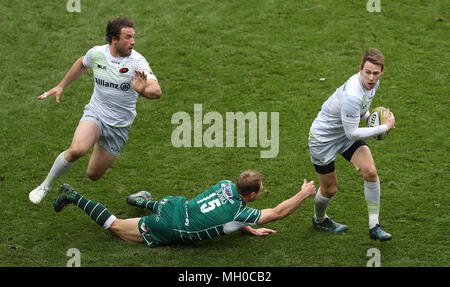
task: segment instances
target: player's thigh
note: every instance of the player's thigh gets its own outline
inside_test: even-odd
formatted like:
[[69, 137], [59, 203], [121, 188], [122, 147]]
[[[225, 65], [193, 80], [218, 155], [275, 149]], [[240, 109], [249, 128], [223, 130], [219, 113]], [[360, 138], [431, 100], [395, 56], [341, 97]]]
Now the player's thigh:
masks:
[[90, 178], [94, 180], [98, 179], [103, 176], [107, 169], [111, 167], [117, 157], [111, 154], [103, 147], [98, 143], [94, 145], [94, 149], [91, 155], [89, 162], [87, 173]]
[[320, 191], [321, 195], [329, 198], [333, 196], [337, 191], [337, 186], [338, 182], [336, 172], [335, 170], [331, 171], [331, 172], [324, 174], [317, 172], [316, 173], [319, 181]]
[[361, 174], [365, 180], [373, 182], [377, 180], [377, 173], [374, 160], [370, 148], [366, 145], [362, 145], [357, 148], [352, 156], [350, 161], [354, 166]]
[[70, 156], [77, 158], [82, 156], [88, 152], [95, 143], [99, 140], [100, 136], [100, 131], [98, 126], [95, 122], [86, 120], [84, 121], [80, 121], [74, 133], [71, 145], [68, 151]]
[[116, 219], [110, 228], [110, 231], [125, 241], [139, 243], [144, 242], [139, 230], [138, 225], [140, 218], [132, 218], [128, 219]]

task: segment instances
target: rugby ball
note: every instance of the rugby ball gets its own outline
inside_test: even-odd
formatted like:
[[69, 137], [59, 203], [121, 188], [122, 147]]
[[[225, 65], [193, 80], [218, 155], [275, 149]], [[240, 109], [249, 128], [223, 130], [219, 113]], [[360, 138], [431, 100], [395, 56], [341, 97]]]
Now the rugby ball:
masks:
[[[369, 116], [368, 121], [368, 126], [371, 127], [375, 127], [383, 124], [384, 123], [384, 119], [386, 115], [386, 111], [387, 109], [383, 107], [378, 107], [373, 110]], [[374, 136], [375, 139], [379, 140], [383, 140], [388, 136], [389, 132], [388, 130], [387, 132]]]

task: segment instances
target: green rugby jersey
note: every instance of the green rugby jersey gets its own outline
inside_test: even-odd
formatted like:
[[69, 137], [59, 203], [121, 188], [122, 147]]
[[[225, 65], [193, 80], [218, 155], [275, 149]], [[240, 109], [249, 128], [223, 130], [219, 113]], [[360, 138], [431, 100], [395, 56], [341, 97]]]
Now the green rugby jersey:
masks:
[[173, 215], [173, 224], [175, 236], [182, 240], [197, 240], [210, 239], [228, 234], [245, 226], [256, 226], [262, 211], [248, 207], [237, 191], [234, 183], [224, 179], [208, 189], [193, 199], [180, 201], [178, 203], [179, 208], [176, 208]]

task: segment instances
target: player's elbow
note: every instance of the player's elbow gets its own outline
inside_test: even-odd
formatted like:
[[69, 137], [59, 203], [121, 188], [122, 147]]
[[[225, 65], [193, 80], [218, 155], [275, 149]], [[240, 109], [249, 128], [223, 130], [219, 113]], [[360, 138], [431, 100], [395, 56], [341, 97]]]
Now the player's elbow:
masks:
[[274, 221], [279, 220], [287, 216], [280, 210], [274, 209], [273, 220]]
[[284, 209], [286, 210], [282, 210], [278, 212], [277, 220], [279, 220], [287, 217], [294, 212], [294, 210], [290, 210]]
[[349, 122], [342, 119], [342, 122], [345, 134], [348, 139], [354, 141], [363, 139], [360, 137], [361, 133], [359, 126], [358, 128], [358, 123], [354, 122]]
[[149, 99], [157, 99], [161, 98], [162, 94], [162, 92], [160, 88], [158, 86], [157, 88], [153, 87], [150, 89], [146, 90], [143, 96], [144, 96]]
[[349, 140], [354, 141], [361, 140], [361, 138], [354, 132], [345, 131], [346, 136]]
[[152, 96], [153, 99], [160, 99], [162, 96], [162, 91], [158, 85], [158, 88], [153, 91]]
[[143, 96], [149, 99], [157, 99], [161, 98], [162, 94], [162, 91], [157, 81], [152, 79], [147, 81], [147, 86], [144, 91]]
[[258, 223], [258, 224], [262, 224], [271, 222], [279, 220], [287, 216], [288, 214], [282, 210], [277, 208], [272, 208], [274, 209], [269, 209], [263, 210], [263, 213], [259, 222]]
[[347, 138], [351, 141], [355, 141], [359, 140], [359, 138], [351, 135], [347, 135]]

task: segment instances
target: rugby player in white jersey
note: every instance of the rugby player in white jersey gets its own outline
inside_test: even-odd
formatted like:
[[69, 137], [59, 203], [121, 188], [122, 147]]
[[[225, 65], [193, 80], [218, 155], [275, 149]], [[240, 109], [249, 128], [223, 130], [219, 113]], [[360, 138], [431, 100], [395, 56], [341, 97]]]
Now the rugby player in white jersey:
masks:
[[29, 198], [32, 203], [38, 204], [51, 189], [54, 182], [69, 170], [76, 160], [82, 157], [93, 147], [87, 170], [87, 176], [94, 181], [100, 179], [111, 166], [127, 141], [128, 133], [136, 115], [136, 104], [138, 95], [151, 99], [159, 99], [162, 94], [160, 86], [147, 61], [143, 56], [134, 50], [135, 40], [134, 22], [128, 18], [116, 18], [109, 21], [106, 27], [106, 39], [108, 44], [91, 48], [86, 54], [78, 59], [72, 66], [58, 85], [38, 97], [39, 101], [55, 94], [58, 104], [64, 88], [83, 74], [91, 67], [94, 75], [94, 90], [90, 102], [85, 108], [84, 113], [75, 131], [70, 147], [57, 157], [48, 175], [42, 184], [29, 193]]
[[345, 225], [335, 222], [327, 216], [326, 210], [331, 199], [336, 193], [338, 183], [334, 163], [337, 153], [339, 153], [359, 171], [364, 180], [364, 192], [369, 214], [369, 235], [371, 239], [385, 241], [392, 238], [379, 223], [380, 195], [380, 182], [371, 152], [364, 139], [384, 133], [395, 128], [395, 119], [393, 113], [387, 110], [389, 116], [385, 118], [383, 125], [375, 127], [359, 127], [360, 120], [367, 120], [369, 114], [369, 109], [379, 85], [379, 79], [384, 72], [384, 57], [378, 49], [368, 49], [362, 57], [359, 72], [351, 77], [330, 96], [323, 104], [321, 110], [312, 124], [310, 129], [309, 140], [310, 157], [316, 171], [319, 182], [319, 188], [314, 200], [313, 228], [329, 232], [342, 232], [349, 228]]

